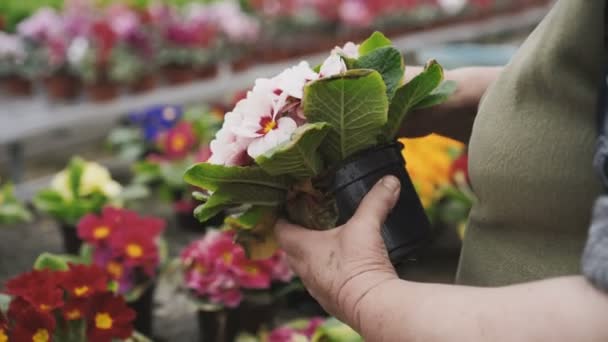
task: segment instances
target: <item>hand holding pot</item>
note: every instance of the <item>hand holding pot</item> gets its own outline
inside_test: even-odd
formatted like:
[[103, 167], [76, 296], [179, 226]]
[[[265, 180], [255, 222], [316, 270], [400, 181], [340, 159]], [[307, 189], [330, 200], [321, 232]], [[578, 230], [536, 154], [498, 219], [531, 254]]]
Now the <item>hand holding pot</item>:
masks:
[[381, 284], [398, 278], [389, 258], [380, 230], [387, 216], [399, 198], [400, 183], [397, 177], [387, 176], [379, 181], [365, 197], [354, 216], [345, 225], [326, 231], [315, 231], [281, 221], [275, 229], [280, 245], [286, 252], [291, 267], [301, 278], [311, 295], [330, 313], [351, 326], [357, 326], [357, 317], [358, 305], [364, 297]]

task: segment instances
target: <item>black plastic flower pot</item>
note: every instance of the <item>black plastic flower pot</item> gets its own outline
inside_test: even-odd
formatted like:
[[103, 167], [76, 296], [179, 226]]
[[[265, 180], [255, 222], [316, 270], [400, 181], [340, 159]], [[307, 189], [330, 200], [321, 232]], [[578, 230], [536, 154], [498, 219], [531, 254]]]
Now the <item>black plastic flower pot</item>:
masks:
[[132, 302], [128, 303], [128, 306], [136, 312], [136, 318], [133, 325], [135, 330], [140, 333], [146, 336], [153, 336], [153, 321], [154, 299], [156, 284], [154, 283], [149, 286], [142, 294], [138, 299]]
[[263, 326], [270, 327], [278, 309], [278, 305], [274, 303], [261, 304], [244, 301], [240, 306], [234, 309], [228, 309], [217, 311], [210, 311], [198, 310], [199, 337], [199, 342], [233, 342], [239, 333], [244, 332], [256, 335]]
[[77, 235], [77, 228], [73, 225], [61, 223], [60, 226], [60, 230], [62, 234], [64, 249], [68, 254], [77, 255], [79, 254], [82, 242]]
[[332, 190], [335, 196], [339, 213], [339, 225], [347, 222], [354, 214], [363, 198], [382, 177], [389, 175], [395, 175], [401, 182], [401, 191], [398, 201], [382, 227], [381, 232], [393, 266], [400, 264], [411, 258], [431, 240], [432, 234], [429, 221], [410, 178], [405, 168], [405, 161], [402, 155], [403, 144], [396, 142], [365, 150], [345, 160], [337, 170], [333, 181]]

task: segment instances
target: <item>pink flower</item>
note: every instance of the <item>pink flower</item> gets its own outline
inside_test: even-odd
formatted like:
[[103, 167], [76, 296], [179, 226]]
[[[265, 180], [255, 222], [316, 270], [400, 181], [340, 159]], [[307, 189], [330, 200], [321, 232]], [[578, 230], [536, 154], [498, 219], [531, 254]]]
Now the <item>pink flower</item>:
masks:
[[39, 41], [45, 41], [51, 37], [62, 35], [63, 27], [63, 22], [60, 16], [54, 9], [47, 7], [42, 7], [34, 14], [20, 23], [17, 28], [17, 32], [21, 35]]
[[279, 249], [275, 255], [270, 258], [266, 260], [260, 261], [264, 266], [270, 273], [273, 280], [278, 280], [284, 282], [290, 282], [295, 276], [295, 275], [288, 265], [285, 252]]
[[299, 333], [294, 329], [289, 327], [280, 327], [273, 330], [268, 337], [268, 342], [289, 342], [308, 341], [308, 339], [303, 335]]
[[234, 255], [234, 259], [233, 270], [240, 285], [245, 288], [254, 289], [262, 289], [269, 288], [271, 283], [271, 275], [263, 264], [248, 259], [241, 247]]
[[354, 26], [361, 27], [365, 27], [371, 25], [374, 19], [364, 1], [360, 0], [345, 0], [341, 5], [339, 13], [342, 20], [347, 24]]
[[114, 32], [121, 40], [125, 40], [129, 37], [133, 35], [141, 24], [138, 15], [133, 11], [126, 6], [122, 4], [115, 4], [108, 8], [108, 19], [112, 28]]
[[359, 58], [359, 45], [352, 42], [348, 42], [342, 47], [335, 47], [331, 52], [331, 54], [337, 54], [342, 55], [349, 58]]
[[240, 137], [232, 132], [232, 128], [241, 124], [242, 120], [242, 114], [238, 112], [230, 112], [225, 115], [223, 126], [216, 134], [215, 139], [210, 144], [211, 156], [208, 161], [209, 163], [214, 164], [230, 166], [243, 166], [249, 164], [251, 160], [247, 153], [247, 148], [253, 139], [249, 138]]
[[196, 143], [196, 136], [192, 126], [189, 122], [183, 121], [176, 126], [164, 133], [160, 138], [160, 143], [164, 153], [167, 158], [173, 160], [182, 158], [186, 156], [194, 146]]
[[259, 21], [244, 13], [235, 2], [219, 2], [210, 5], [208, 9], [212, 16], [214, 21], [219, 27], [222, 33], [226, 35], [230, 41], [241, 43], [250, 43], [256, 40], [260, 32], [260, 25]]

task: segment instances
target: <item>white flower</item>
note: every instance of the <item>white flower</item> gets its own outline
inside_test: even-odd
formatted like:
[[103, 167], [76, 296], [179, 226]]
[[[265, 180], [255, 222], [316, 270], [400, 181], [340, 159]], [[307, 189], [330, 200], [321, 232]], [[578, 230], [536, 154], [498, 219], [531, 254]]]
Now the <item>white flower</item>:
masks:
[[260, 29], [260, 25], [259, 21], [244, 13], [240, 8], [238, 4], [233, 1], [224, 1], [211, 4], [208, 11], [212, 14], [213, 18], [223, 33], [227, 36], [230, 41], [237, 42], [250, 42], [256, 39], [259, 35]]
[[329, 77], [343, 73], [347, 71], [347, 67], [341, 57], [337, 54], [331, 54], [324, 62], [321, 67], [320, 72], [320, 76], [324, 78], [325, 77]]
[[22, 60], [25, 56], [25, 51], [23, 45], [21, 41], [17, 35], [13, 35], [2, 32], [0, 32], [0, 59], [9, 59]]
[[[79, 196], [86, 196], [96, 192], [98, 192], [110, 199], [112, 199], [118, 196], [122, 190], [122, 186], [117, 182], [112, 179], [108, 170], [97, 163], [91, 162], [86, 162], [84, 166], [80, 181]], [[58, 192], [65, 200], [73, 200], [73, 194], [69, 182], [69, 170], [63, 170], [54, 177], [51, 183], [51, 188]]]
[[224, 120], [223, 127], [218, 131], [214, 140], [210, 144], [210, 149], [212, 154], [208, 161], [209, 163], [213, 164], [229, 166], [244, 165], [247, 161], [247, 148], [252, 139], [248, 138], [239, 137], [232, 132], [232, 128], [240, 126], [242, 122], [242, 115], [238, 112], [232, 112], [226, 113]]
[[342, 47], [335, 47], [331, 52], [331, 54], [337, 54], [342, 55], [349, 58], [355, 58], [353, 59], [359, 58], [359, 45], [352, 42], [348, 42]]
[[248, 153], [253, 159], [271, 150], [290, 139], [293, 132], [297, 129], [297, 125], [295, 121], [288, 117], [282, 117], [272, 124], [272, 129], [262, 136], [252, 141], [247, 150]]
[[463, 10], [467, 3], [467, 0], [438, 0], [439, 4], [443, 10], [445, 12], [448, 14], [453, 15], [457, 14]]
[[89, 42], [86, 38], [82, 37], [77, 37], [79, 38], [75, 38], [69, 46], [67, 52], [68, 60], [71, 64], [75, 65], [79, 64], [86, 55], [89, 48]]
[[313, 81], [319, 78], [319, 75], [311, 68], [307, 62], [303, 61], [297, 65], [287, 69], [282, 72], [273, 79], [276, 84], [277, 90], [276, 88], [275, 94], [279, 95], [288, 96], [299, 99], [302, 99], [304, 86], [309, 82]]

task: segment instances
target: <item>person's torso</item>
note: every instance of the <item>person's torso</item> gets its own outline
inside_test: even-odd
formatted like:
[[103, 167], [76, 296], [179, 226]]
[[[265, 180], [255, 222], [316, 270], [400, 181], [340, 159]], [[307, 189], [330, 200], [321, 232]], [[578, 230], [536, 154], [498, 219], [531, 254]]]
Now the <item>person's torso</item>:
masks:
[[591, 165], [597, 135], [596, 120], [597, 91], [604, 53], [603, 38], [605, 0], [560, 0], [525, 43], [484, 97], [476, 119], [469, 147], [469, 166], [471, 182], [478, 199], [470, 215], [457, 277], [457, 283], [486, 286], [503, 285], [554, 276], [578, 273], [580, 256], [586, 236], [592, 203], [602, 188]]

